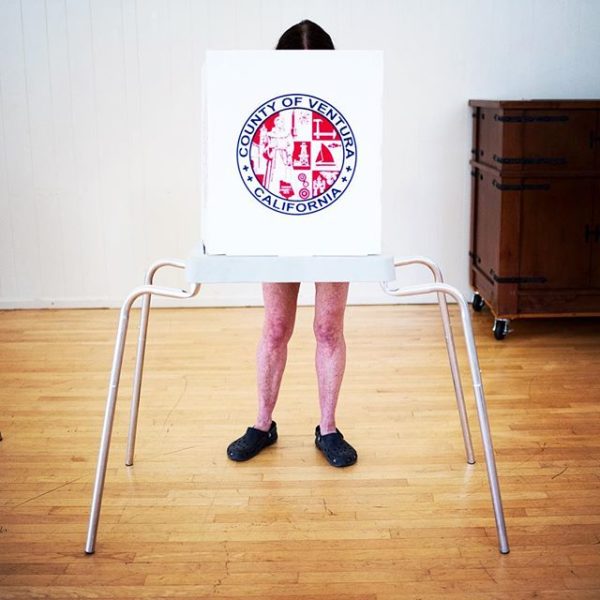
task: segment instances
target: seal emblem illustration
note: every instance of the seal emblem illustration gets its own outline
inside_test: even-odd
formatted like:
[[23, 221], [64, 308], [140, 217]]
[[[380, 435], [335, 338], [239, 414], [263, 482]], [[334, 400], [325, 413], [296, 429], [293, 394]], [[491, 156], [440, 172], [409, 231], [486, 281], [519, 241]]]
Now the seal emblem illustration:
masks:
[[350, 186], [357, 165], [357, 144], [350, 125], [338, 109], [326, 101], [309, 94], [287, 94], [270, 99], [254, 110], [242, 127], [237, 144], [237, 162], [240, 175], [245, 186], [252, 196], [266, 208], [288, 215], [305, 215], [318, 212], [330, 206], [339, 199]]

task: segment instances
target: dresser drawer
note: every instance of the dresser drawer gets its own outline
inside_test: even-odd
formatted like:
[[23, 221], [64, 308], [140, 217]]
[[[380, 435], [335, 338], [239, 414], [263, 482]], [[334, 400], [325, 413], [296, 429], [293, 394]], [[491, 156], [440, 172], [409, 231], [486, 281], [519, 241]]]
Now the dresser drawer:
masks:
[[593, 171], [600, 168], [600, 131], [599, 120], [600, 110], [558, 109], [515, 109], [500, 107], [476, 107], [473, 114], [474, 120], [474, 137], [473, 158], [478, 162], [504, 172], [534, 172]]

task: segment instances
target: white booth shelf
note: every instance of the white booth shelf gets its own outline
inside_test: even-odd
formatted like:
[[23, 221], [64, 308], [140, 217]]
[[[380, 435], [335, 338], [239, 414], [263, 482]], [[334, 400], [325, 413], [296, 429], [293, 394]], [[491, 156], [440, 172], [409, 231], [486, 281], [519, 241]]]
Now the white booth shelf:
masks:
[[198, 253], [191, 256], [186, 263], [185, 273], [187, 281], [191, 283], [229, 283], [266, 282], [386, 282], [395, 280], [393, 256], [380, 255], [348, 256], [250, 256], [209, 255]]

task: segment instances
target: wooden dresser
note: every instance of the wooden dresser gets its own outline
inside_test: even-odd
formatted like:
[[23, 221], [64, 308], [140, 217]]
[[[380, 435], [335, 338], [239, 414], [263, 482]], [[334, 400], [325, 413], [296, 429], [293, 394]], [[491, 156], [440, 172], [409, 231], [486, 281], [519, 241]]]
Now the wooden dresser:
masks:
[[494, 336], [502, 340], [509, 332], [509, 320], [523, 317], [600, 315], [600, 100], [489, 101], [470, 100], [473, 118], [471, 244], [470, 249], [471, 283], [474, 289], [473, 308], [480, 311], [487, 304], [495, 317]]

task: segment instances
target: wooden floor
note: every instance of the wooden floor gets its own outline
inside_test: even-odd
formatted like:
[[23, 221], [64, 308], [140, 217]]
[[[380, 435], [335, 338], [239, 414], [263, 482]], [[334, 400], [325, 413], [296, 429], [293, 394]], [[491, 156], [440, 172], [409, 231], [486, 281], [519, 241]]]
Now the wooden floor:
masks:
[[[135, 467], [124, 467], [134, 336], [130, 334], [95, 556], [84, 556], [83, 548], [117, 314], [109, 310], [0, 312], [0, 537], [0, 599], [49, 598], [153, 599], [162, 598], [233, 598], [350, 600], [433, 599], [455, 600], [520, 599], [600, 599], [600, 320], [515, 321], [515, 331], [503, 343], [492, 339], [490, 314], [473, 315], [506, 513], [511, 554], [499, 555], [484, 464], [466, 465], [438, 315], [432, 306], [349, 307], [347, 316], [348, 366], [338, 415], [340, 428], [359, 451], [359, 463], [346, 471], [330, 468], [314, 447], [314, 428], [318, 420], [311, 328], [312, 308], [300, 309], [278, 410], [279, 442], [249, 463], [235, 464], [225, 458], [227, 443], [254, 420], [254, 354], [262, 309], [156, 309], [152, 315]], [[483, 456], [470, 390], [467, 399], [478, 460]], [[457, 344], [466, 388], [469, 381], [462, 341]]]

